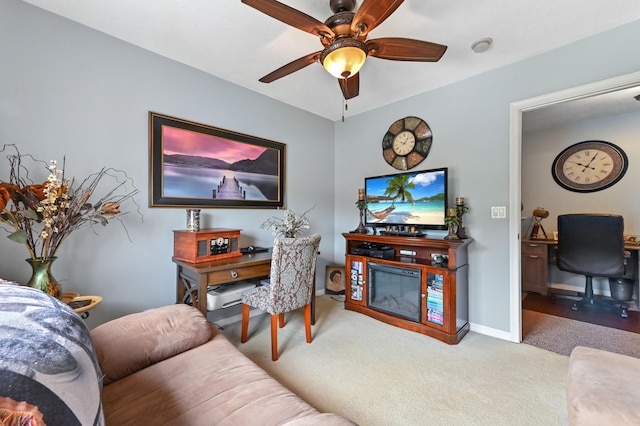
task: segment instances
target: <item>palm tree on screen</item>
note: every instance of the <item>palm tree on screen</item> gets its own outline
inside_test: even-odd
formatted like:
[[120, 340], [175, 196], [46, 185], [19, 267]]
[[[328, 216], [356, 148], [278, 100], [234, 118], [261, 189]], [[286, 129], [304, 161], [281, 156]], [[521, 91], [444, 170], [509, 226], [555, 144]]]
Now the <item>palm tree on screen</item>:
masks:
[[393, 198], [392, 206], [398, 198], [402, 202], [413, 202], [414, 200], [410, 190], [415, 188], [415, 184], [410, 179], [409, 175], [399, 175], [392, 178], [387, 181], [387, 187], [385, 191], [384, 195]]

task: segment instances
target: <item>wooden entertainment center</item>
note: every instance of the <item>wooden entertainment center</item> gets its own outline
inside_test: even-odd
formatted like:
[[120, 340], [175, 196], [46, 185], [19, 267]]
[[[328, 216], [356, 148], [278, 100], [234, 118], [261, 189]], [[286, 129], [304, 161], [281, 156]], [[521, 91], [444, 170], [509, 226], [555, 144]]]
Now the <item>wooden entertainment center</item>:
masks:
[[[430, 336], [449, 344], [457, 344], [469, 330], [468, 313], [468, 263], [467, 248], [473, 239], [455, 240], [435, 239], [431, 238], [364, 234], [354, 233], [343, 233], [346, 243], [346, 288], [345, 309], [359, 312], [389, 324]], [[412, 274], [420, 279], [419, 307], [419, 319], [413, 320], [376, 307], [373, 293], [368, 284], [368, 275], [377, 264], [389, 270], [397, 270], [399, 276]], [[367, 254], [363, 247], [385, 248]], [[449, 257], [446, 262], [437, 263], [434, 257], [443, 256]], [[385, 251], [384, 258], [378, 257]], [[394, 250], [392, 257], [390, 248]]]

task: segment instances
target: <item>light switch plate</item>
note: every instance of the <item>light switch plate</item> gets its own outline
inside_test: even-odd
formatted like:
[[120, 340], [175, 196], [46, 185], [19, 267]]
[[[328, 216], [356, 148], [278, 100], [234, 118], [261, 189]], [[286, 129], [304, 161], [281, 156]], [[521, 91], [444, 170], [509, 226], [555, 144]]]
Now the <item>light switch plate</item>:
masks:
[[491, 209], [491, 218], [494, 219], [501, 219], [506, 218], [506, 206], [492, 206]]

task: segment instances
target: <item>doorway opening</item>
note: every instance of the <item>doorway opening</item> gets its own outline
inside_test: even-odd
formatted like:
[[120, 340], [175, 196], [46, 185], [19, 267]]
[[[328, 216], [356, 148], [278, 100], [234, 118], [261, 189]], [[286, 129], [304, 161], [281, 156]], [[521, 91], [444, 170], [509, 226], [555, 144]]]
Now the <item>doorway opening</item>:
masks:
[[[510, 163], [509, 167], [510, 183], [509, 198], [510, 210], [509, 214], [510, 268], [510, 339], [515, 342], [522, 342], [522, 299], [521, 276], [521, 247], [522, 227], [521, 218], [522, 194], [522, 166], [523, 138], [523, 123], [531, 117], [538, 116], [551, 112], [551, 116], [557, 116], [557, 112], [553, 112], [553, 108], [570, 107], [575, 106], [578, 101], [584, 102], [597, 101], [600, 96], [617, 93], [635, 87], [640, 89], [640, 71], [622, 76], [512, 103], [510, 107]], [[533, 209], [539, 206], [528, 206]]]

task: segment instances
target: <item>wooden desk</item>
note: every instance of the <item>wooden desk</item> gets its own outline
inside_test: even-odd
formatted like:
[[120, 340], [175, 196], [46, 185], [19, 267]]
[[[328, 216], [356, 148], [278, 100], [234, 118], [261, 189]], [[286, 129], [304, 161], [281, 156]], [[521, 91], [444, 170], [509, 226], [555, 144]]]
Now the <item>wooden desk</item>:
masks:
[[[557, 246], [557, 240], [539, 239], [523, 239], [521, 245], [521, 269], [522, 291], [529, 291], [547, 295], [550, 282], [549, 278], [550, 274], [549, 268], [549, 264], [555, 265], [555, 250]], [[625, 245], [625, 250], [629, 251], [631, 255], [628, 260], [626, 278], [632, 278], [634, 281], [634, 296], [640, 294], [639, 282], [640, 274], [638, 270], [638, 263], [640, 246], [636, 244]]]
[[[267, 252], [253, 253], [231, 258], [199, 263], [190, 263], [179, 260], [173, 257], [172, 261], [177, 264], [176, 283], [176, 303], [187, 303], [192, 302], [206, 317], [207, 313], [207, 287], [258, 278], [270, 277], [271, 249]], [[315, 285], [312, 293], [311, 308], [312, 324], [315, 324]]]

